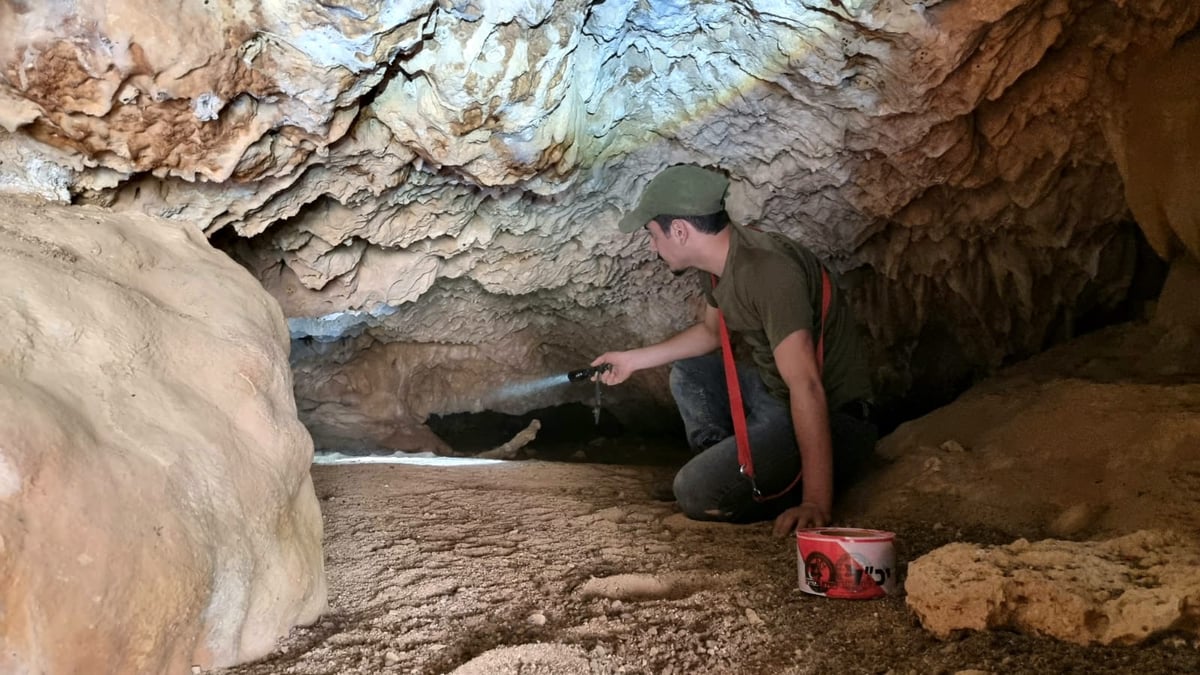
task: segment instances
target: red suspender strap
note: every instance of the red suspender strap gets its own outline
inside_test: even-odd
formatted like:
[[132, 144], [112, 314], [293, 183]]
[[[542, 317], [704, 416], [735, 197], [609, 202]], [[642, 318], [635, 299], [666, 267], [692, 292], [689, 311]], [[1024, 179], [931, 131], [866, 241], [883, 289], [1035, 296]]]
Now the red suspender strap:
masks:
[[823, 373], [823, 368], [825, 353], [824, 343], [825, 335], [825, 324], [831, 302], [832, 290], [829, 278], [828, 273], [824, 267], [822, 267], [822, 292], [821, 309], [820, 332], [818, 339], [816, 350], [816, 355], [819, 373]]
[[[718, 311], [719, 326], [727, 388], [729, 397], [731, 414], [737, 446], [738, 460], [741, 473], [749, 479], [753, 485], [754, 479], [753, 463], [750, 449], [744, 407], [728, 331], [722, 312]], [[755, 495], [760, 494], [755, 487]]]
[[[751, 451], [749, 441], [744, 406], [728, 331], [722, 312], [718, 311], [719, 325], [724, 367], [737, 448], [738, 461], [741, 473], [751, 482], [754, 498], [759, 501], [763, 501], [779, 497], [793, 489], [802, 478], [799, 472], [796, 477], [785, 489], [775, 495], [763, 496], [756, 484]], [[822, 287], [821, 316], [816, 355], [819, 370], [823, 372], [825, 324], [831, 302], [832, 290], [827, 271], [822, 267]], [[713, 274], [711, 283], [716, 287], [717, 279]]]

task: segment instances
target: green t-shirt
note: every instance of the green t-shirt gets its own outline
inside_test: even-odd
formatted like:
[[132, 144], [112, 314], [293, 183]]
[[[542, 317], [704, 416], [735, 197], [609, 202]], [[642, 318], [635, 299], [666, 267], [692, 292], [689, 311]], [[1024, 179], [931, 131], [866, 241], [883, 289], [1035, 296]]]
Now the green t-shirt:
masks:
[[[786, 337], [798, 330], [809, 330], [817, 344], [821, 319], [822, 265], [810, 251], [782, 234], [755, 231], [731, 224], [730, 248], [723, 272], [716, 287], [712, 288], [709, 275], [703, 275], [706, 296], [710, 305], [721, 309], [729, 330], [745, 343], [770, 393], [784, 401], [788, 401], [788, 389], [776, 366], [773, 350]], [[850, 401], [870, 398], [870, 384], [857, 326], [831, 272], [832, 297], [825, 327], [825, 357], [822, 377], [829, 409], [836, 410]]]

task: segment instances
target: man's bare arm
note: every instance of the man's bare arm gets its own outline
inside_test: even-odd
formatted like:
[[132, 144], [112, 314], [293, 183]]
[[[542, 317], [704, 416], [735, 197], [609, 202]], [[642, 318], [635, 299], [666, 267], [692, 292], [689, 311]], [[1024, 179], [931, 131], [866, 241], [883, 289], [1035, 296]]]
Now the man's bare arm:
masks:
[[775, 361], [782, 378], [788, 386], [790, 407], [796, 439], [800, 450], [803, 481], [804, 503], [786, 511], [776, 519], [775, 534], [785, 535], [798, 527], [818, 527], [826, 525], [830, 521], [833, 503], [833, 457], [826, 397], [810, 331], [801, 330], [792, 333], [779, 343], [774, 350]]

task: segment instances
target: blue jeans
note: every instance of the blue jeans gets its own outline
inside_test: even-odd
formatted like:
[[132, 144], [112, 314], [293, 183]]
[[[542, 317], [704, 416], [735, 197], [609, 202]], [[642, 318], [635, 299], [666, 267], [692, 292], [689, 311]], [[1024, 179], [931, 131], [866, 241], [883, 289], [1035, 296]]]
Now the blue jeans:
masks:
[[[676, 499], [682, 511], [691, 519], [736, 522], [750, 522], [772, 518], [782, 511], [803, 501], [802, 483], [777, 498], [763, 502], [755, 501], [750, 481], [740, 473], [723, 365], [720, 352], [674, 362], [670, 374], [670, 387], [684, 423], [688, 442], [695, 455], [675, 476], [673, 487]], [[770, 394], [754, 366], [738, 364], [738, 376], [742, 394], [757, 486], [763, 495], [776, 495], [794, 481], [801, 468], [801, 460], [788, 404]], [[830, 412], [830, 423], [834, 452], [835, 485], [845, 482], [847, 472], [853, 469], [873, 451], [877, 433], [870, 423], [847, 414]]]

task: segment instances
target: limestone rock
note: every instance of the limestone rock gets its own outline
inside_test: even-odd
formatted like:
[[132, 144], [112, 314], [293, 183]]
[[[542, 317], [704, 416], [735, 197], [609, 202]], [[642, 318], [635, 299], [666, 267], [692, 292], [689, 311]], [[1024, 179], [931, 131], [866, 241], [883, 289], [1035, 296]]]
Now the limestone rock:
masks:
[[944, 546], [910, 563], [906, 582], [907, 602], [927, 629], [943, 638], [958, 630], [1012, 629], [1081, 644], [1133, 644], [1172, 630], [1200, 636], [1200, 581], [1194, 573], [1200, 564], [1200, 543], [1165, 532], [1141, 531], [1104, 542], [1072, 542], [1049, 540], [1033, 543], [1021, 540], [1007, 546], [986, 548], [960, 543]]
[[264, 655], [294, 624], [312, 622], [325, 606], [320, 515], [308, 471], [312, 440], [296, 418], [286, 357], [287, 335], [280, 309], [241, 268], [210, 246], [196, 227], [89, 208], [51, 206], [8, 198], [0, 201], [6, 216], [0, 232], [0, 422], [0, 554], [0, 672], [177, 673], [194, 665], [224, 665]]

